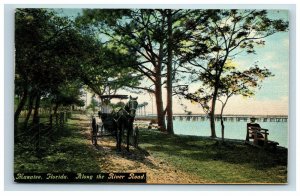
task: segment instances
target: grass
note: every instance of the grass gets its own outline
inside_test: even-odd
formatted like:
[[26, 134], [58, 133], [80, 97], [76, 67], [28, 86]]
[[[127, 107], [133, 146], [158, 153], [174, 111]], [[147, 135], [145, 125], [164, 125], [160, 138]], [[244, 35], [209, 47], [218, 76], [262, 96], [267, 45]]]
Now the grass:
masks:
[[145, 129], [140, 131], [140, 146], [149, 152], [153, 156], [158, 158], [164, 160], [178, 169], [212, 183], [287, 183], [287, 149], [280, 148], [275, 151], [270, 151], [253, 147], [240, 142], [226, 142], [225, 144], [221, 144], [217, 141], [207, 137], [174, 135], [173, 137], [156, 131], [149, 131]]
[[37, 173], [58, 172], [88, 172], [92, 173], [101, 172], [101, 170], [97, 162], [97, 155], [94, 149], [93, 149], [86, 144], [86, 140], [80, 131], [82, 131], [77, 127], [81, 127], [76, 124], [77, 121], [69, 120], [67, 126], [62, 130], [60, 135], [56, 139], [52, 140], [48, 138], [41, 138], [42, 142], [42, 147], [40, 152], [38, 153], [35, 152], [33, 147], [29, 140], [26, 140], [26, 138], [15, 145], [15, 156], [14, 165], [15, 173], [28, 173], [33, 172]]
[[[203, 181], [211, 183], [287, 183], [287, 149], [279, 148], [275, 151], [260, 149], [247, 145], [242, 142], [227, 141], [225, 144], [221, 144], [217, 141], [207, 137], [175, 135], [171, 136], [157, 131], [151, 131], [144, 129], [140, 130], [139, 146], [146, 150], [155, 158], [167, 163], [177, 169], [197, 177]], [[28, 138], [24, 137], [15, 145], [15, 163], [14, 167], [16, 173], [28, 173], [32, 172], [37, 173], [60, 172], [75, 172], [96, 173], [101, 172], [100, 164], [102, 156], [100, 151], [96, 151], [91, 145], [87, 145], [87, 141], [81, 129], [83, 121], [78, 120], [69, 120], [63, 130], [53, 138], [49, 137], [41, 138], [41, 150], [38, 154], [34, 151], [34, 147]]]

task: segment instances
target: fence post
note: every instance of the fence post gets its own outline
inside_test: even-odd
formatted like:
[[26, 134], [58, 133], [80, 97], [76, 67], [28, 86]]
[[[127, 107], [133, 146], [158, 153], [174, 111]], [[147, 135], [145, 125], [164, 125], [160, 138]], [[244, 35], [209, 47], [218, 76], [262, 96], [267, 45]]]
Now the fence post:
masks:
[[65, 112], [62, 112], [62, 124], [64, 127], [65, 119]]
[[51, 113], [50, 115], [49, 124], [51, 131], [52, 129], [53, 117]]
[[56, 128], [58, 127], [58, 114], [56, 112], [55, 116], [55, 120]]
[[71, 114], [72, 114], [70, 111], [66, 113], [69, 115], [67, 115], [69, 119], [70, 117], [71, 119]]
[[65, 122], [67, 122], [68, 121], [68, 117], [67, 112], [64, 112], [65, 118]]
[[34, 140], [35, 144], [34, 142], [35, 148], [35, 150], [38, 156], [39, 156], [40, 146], [40, 120], [38, 116], [37, 118], [37, 122], [35, 123], [33, 128], [34, 130], [35, 135], [34, 138], [35, 142]]
[[59, 126], [61, 130], [62, 127], [63, 129], [64, 119], [64, 112], [60, 112]]

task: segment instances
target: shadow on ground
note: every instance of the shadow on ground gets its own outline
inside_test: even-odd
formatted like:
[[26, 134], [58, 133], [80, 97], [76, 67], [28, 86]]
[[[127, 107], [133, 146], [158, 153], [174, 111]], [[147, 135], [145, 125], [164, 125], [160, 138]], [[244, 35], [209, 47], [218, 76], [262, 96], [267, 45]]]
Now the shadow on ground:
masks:
[[269, 167], [282, 166], [287, 166], [287, 149], [279, 147], [275, 150], [271, 150], [261, 149], [248, 145], [247, 145], [242, 142], [226, 142], [222, 144], [220, 141], [217, 141], [208, 137], [188, 136], [176, 135], [172, 136], [163, 134], [155, 131], [149, 131], [141, 131], [140, 138], [140, 143], [144, 148], [150, 152], [158, 152], [166, 154], [173, 156], [201, 161], [217, 161], [226, 162], [232, 164], [245, 164], [256, 169], [263, 170], [271, 168]]

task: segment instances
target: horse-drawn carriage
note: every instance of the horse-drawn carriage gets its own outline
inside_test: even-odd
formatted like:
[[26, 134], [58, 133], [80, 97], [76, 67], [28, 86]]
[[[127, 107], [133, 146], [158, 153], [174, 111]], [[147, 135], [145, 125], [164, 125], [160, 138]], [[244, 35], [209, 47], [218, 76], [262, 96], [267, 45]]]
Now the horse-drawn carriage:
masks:
[[122, 150], [121, 149], [122, 138], [126, 135], [127, 151], [129, 151], [129, 144], [137, 148], [138, 142], [138, 127], [134, 127], [134, 122], [136, 111], [138, 104], [137, 99], [130, 96], [128, 101], [125, 105], [122, 101], [112, 106], [110, 102], [111, 99], [118, 99], [122, 100], [124, 99], [128, 99], [128, 95], [106, 95], [100, 97], [102, 101], [101, 109], [98, 113], [99, 120], [102, 122], [97, 123], [96, 118], [97, 117], [93, 117], [92, 122], [92, 143], [97, 146], [97, 140], [102, 137], [112, 136], [116, 138], [116, 146], [118, 151]]

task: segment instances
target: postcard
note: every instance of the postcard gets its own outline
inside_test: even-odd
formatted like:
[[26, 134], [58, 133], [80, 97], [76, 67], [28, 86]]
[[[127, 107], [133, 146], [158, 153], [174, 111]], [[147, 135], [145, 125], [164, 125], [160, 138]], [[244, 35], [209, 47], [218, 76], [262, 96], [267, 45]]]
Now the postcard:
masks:
[[92, 183], [127, 184], [287, 184], [288, 171], [287, 167], [289, 140], [288, 117], [289, 83], [289, 10], [239, 9], [123, 9], [17, 8], [15, 12], [15, 81], [14, 110], [14, 178], [16, 183]]

